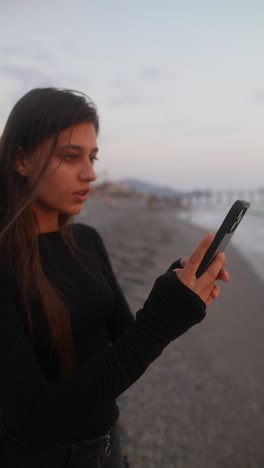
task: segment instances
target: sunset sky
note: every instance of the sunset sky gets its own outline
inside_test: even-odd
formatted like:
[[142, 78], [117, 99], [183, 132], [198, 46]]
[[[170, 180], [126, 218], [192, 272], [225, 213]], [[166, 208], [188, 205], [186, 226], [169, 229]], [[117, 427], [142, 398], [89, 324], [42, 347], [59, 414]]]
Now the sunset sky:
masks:
[[87, 93], [97, 105], [101, 120], [101, 129], [98, 141], [100, 151], [97, 166], [98, 175], [106, 174], [112, 180], [131, 177], [182, 190], [205, 188], [218, 189], [241, 188], [252, 189], [264, 186], [264, 0], [197, 0], [129, 1], [105, 0], [93, 2], [85, 0], [67, 1], [0, 0], [1, 5], [0, 28], [0, 130], [4, 127], [5, 121], [16, 100], [33, 87], [50, 86], [73, 88]]

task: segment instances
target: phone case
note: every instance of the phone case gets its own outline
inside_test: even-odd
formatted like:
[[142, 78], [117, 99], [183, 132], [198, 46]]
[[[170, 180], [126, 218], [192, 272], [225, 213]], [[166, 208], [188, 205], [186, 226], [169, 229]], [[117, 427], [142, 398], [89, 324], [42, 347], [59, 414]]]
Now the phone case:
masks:
[[220, 227], [217, 232], [214, 240], [205, 255], [196, 273], [197, 278], [203, 274], [210, 264], [217, 253], [222, 252], [226, 247], [239, 224], [250, 205], [248, 201], [242, 200], [237, 200], [232, 206], [226, 216]]

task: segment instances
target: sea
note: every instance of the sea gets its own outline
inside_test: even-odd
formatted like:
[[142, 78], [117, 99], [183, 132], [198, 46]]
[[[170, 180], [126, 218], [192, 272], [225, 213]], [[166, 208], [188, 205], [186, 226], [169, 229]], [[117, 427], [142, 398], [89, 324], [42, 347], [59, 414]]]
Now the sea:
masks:
[[[232, 238], [229, 245], [233, 244], [239, 251], [241, 255], [245, 257], [259, 277], [264, 281], [264, 206], [251, 204], [250, 208], [247, 211]], [[216, 232], [230, 208], [230, 204], [213, 205], [205, 204], [204, 205], [196, 206], [188, 210], [179, 211], [176, 216], [187, 220], [195, 225], [206, 229], [211, 232]]]

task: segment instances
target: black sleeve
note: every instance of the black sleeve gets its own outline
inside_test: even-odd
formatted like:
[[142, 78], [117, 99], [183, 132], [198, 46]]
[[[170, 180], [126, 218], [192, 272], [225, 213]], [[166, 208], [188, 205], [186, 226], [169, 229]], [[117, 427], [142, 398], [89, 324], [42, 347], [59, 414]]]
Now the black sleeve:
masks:
[[108, 325], [110, 336], [113, 341], [121, 335], [129, 325], [131, 325], [135, 320], [131, 312], [130, 308], [120, 287], [118, 283], [115, 275], [112, 268], [109, 257], [102, 239], [98, 233], [95, 229], [90, 227], [90, 232], [91, 232], [99, 255], [104, 265], [107, 279], [114, 293], [115, 297], [115, 305], [114, 312], [109, 320]]
[[169, 267], [167, 271], [173, 270], [177, 268], [182, 268], [181, 261], [181, 259], [178, 260], [173, 262], [170, 267]]
[[5, 282], [5, 278], [0, 275], [0, 297], [1, 301], [0, 322], [0, 367], [1, 371], [0, 402], [5, 422], [12, 432], [21, 439], [55, 443], [65, 439], [74, 426], [96, 414], [99, 408], [115, 399], [138, 379], [152, 362], [161, 354], [165, 346], [204, 318], [205, 314], [205, 305], [197, 295], [190, 290], [179, 280], [174, 272], [170, 271], [158, 277], [142, 309], [137, 312], [136, 319], [112, 345], [92, 359], [87, 365], [78, 370], [71, 376], [58, 383], [49, 383], [42, 373], [33, 348], [25, 333], [19, 311], [15, 305], [10, 286]]

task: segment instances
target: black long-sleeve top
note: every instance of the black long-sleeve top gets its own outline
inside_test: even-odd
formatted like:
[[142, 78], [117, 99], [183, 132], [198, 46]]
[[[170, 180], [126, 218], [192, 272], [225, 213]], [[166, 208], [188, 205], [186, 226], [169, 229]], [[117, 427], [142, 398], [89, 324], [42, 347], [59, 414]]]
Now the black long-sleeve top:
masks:
[[94, 228], [80, 223], [72, 224], [75, 241], [84, 251], [81, 259], [87, 271], [82, 268], [62, 239], [60, 231], [38, 234], [39, 246], [44, 272], [62, 294], [69, 309], [77, 353], [77, 365], [72, 377], [61, 377], [51, 343], [48, 328], [40, 304], [35, 304], [33, 316], [33, 338], [29, 333], [19, 305], [19, 298], [4, 267], [0, 268], [0, 370], [1, 374], [0, 393], [0, 405], [6, 429], [17, 438], [33, 444], [57, 444], [93, 438], [105, 432], [118, 419], [118, 409], [115, 399], [138, 379], [169, 343], [205, 317], [205, 305], [199, 297], [182, 283], [171, 269], [177, 267], [177, 262], [173, 264], [168, 271], [158, 277], [148, 298], [134, 319], [115, 277], [102, 239]]

